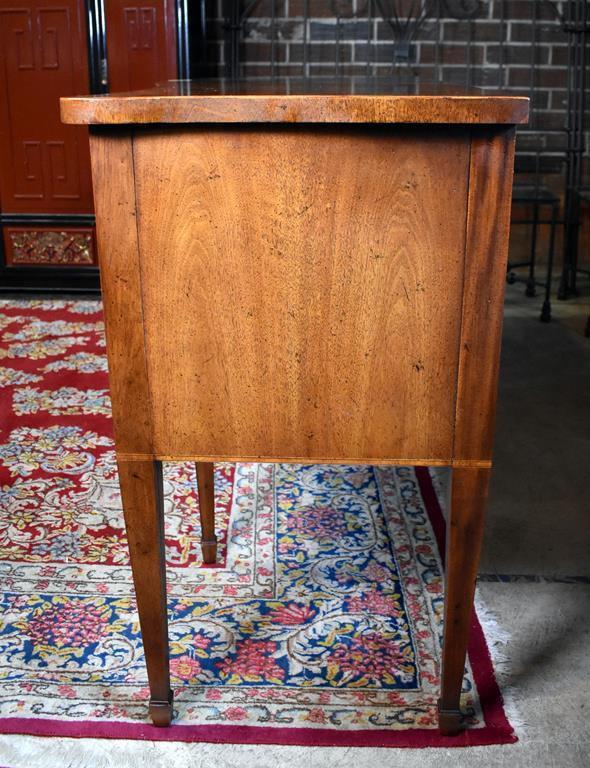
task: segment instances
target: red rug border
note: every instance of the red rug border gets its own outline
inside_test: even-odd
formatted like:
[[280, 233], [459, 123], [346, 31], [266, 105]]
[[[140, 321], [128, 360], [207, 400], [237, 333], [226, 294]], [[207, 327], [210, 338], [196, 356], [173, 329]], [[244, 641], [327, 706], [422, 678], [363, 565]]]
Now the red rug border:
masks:
[[[474, 678], [480, 697], [485, 726], [478, 729], [468, 729], [453, 737], [446, 737], [431, 729], [409, 729], [405, 731], [379, 730], [334, 731], [330, 729], [284, 728], [231, 725], [173, 725], [168, 728], [158, 728], [146, 723], [105, 723], [98, 721], [69, 722], [51, 719], [21, 718], [0, 718], [0, 734], [26, 735], [77, 738], [97, 738], [181, 742], [190, 743], [194, 742], [296, 746], [357, 747], [443, 748], [481, 746], [514, 743], [518, 741], [503, 709], [503, 701], [494, 674], [492, 661], [480, 623], [474, 610], [468, 651]], [[444, 561], [445, 520], [427, 467], [415, 467], [415, 472], [441, 555]]]

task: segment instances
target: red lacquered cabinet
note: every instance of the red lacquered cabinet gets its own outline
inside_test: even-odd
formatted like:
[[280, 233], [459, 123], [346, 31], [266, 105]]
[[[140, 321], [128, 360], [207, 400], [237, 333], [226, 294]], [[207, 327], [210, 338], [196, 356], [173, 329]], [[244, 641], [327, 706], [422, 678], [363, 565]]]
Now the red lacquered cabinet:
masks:
[[60, 96], [146, 88], [189, 73], [177, 68], [177, 39], [185, 40], [186, 17], [176, 18], [175, 0], [16, 0], [0, 5], [0, 288], [12, 290], [32, 288], [89, 290], [99, 288], [94, 231], [94, 216], [87, 128], [62, 124], [59, 113]]

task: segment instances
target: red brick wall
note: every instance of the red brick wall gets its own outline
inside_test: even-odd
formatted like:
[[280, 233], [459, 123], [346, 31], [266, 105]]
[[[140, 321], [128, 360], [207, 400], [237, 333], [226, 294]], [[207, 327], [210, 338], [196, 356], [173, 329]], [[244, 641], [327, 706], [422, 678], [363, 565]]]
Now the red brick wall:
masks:
[[[399, 50], [392, 25], [382, 18], [381, 12], [391, 15], [394, 6], [403, 11], [417, 6], [410, 0], [279, 0], [258, 0], [243, 25], [240, 53], [243, 75], [250, 76], [290, 75], [328, 76], [336, 74], [370, 75], [415, 74], [424, 80], [441, 79], [446, 82], [504, 90], [533, 96], [532, 128], [561, 130], [565, 125], [568, 47], [568, 37], [555, 10], [563, 14], [567, 3], [562, 0], [552, 3], [541, 0], [454, 0], [424, 1], [432, 12], [411, 41], [409, 61], [393, 60]], [[565, 134], [546, 134], [541, 141], [545, 155], [553, 149], [560, 154], [565, 145]], [[212, 27], [219, 42], [219, 63], [223, 62], [221, 0], [217, 0], [217, 21]], [[452, 18], [451, 12], [466, 7], [475, 11], [473, 20]], [[520, 142], [521, 151], [538, 146], [538, 137], [528, 139], [523, 135]], [[342, 12], [339, 19], [335, 13], [337, 8]]]

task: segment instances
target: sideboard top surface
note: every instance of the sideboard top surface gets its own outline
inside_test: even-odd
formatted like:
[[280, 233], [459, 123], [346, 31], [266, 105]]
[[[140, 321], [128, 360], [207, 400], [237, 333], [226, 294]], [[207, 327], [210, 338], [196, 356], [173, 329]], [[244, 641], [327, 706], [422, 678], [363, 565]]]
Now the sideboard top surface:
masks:
[[276, 78], [272, 80], [255, 78], [244, 80], [211, 79], [198, 81], [172, 81], [150, 90], [89, 96], [66, 97], [61, 99], [62, 121], [72, 124], [220, 123], [353, 123], [512, 124], [526, 123], [528, 119], [529, 101], [527, 97], [487, 92], [477, 89], [465, 89], [438, 84], [396, 82], [388, 77], [358, 78], [349, 77], [334, 79], [308, 78]]

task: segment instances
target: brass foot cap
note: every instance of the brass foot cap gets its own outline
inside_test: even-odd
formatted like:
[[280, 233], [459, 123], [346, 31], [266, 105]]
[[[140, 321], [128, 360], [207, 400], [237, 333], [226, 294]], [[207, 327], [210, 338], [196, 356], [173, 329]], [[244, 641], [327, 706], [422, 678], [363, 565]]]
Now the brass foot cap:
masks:
[[217, 541], [215, 538], [214, 540], [202, 541], [201, 544], [202, 554], [203, 560], [205, 564], [212, 564], [216, 562], [217, 554]]
[[462, 716], [459, 709], [443, 709], [439, 699], [438, 706], [438, 714], [439, 730], [442, 736], [453, 736], [459, 733], [462, 729]]
[[158, 727], [166, 727], [170, 725], [173, 717], [173, 692], [170, 690], [168, 701], [154, 700], [156, 699], [151, 698], [149, 704], [149, 714], [154, 725]]

